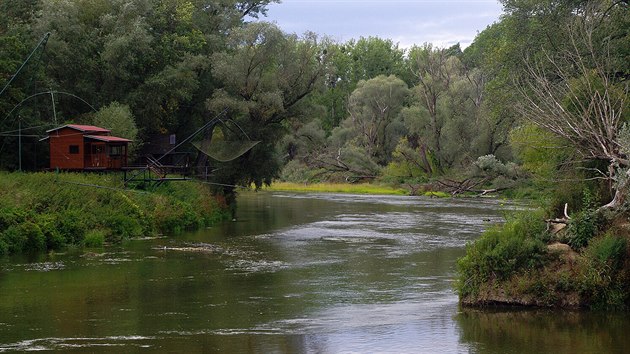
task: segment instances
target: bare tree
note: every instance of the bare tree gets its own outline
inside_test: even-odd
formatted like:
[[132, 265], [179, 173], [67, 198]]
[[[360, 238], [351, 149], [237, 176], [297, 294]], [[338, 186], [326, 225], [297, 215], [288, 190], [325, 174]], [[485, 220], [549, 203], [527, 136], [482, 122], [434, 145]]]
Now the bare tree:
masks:
[[524, 99], [517, 104], [518, 111], [527, 119], [539, 126], [565, 139], [574, 145], [584, 159], [608, 161], [608, 171], [599, 171], [600, 177], [611, 181], [614, 193], [614, 199], [603, 207], [616, 208], [623, 204], [628, 194], [630, 172], [628, 158], [620, 138], [620, 133], [623, 122], [624, 112], [627, 108], [628, 82], [617, 79], [610, 53], [608, 41], [594, 43], [594, 32], [599, 22], [597, 9], [592, 8], [581, 16], [576, 16], [569, 27], [568, 45], [566, 50], [554, 53], [543, 51], [543, 59], [527, 61], [525, 78], [519, 81], [517, 86]]

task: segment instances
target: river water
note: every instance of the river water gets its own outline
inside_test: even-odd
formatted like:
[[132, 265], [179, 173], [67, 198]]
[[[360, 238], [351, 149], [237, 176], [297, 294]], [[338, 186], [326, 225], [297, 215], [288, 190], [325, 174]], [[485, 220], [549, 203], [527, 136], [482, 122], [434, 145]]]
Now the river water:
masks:
[[517, 310], [460, 310], [453, 286], [457, 258], [463, 256], [465, 245], [491, 224], [501, 222], [503, 213], [512, 208], [492, 199], [436, 199], [390, 196], [364, 196], [327, 194], [245, 193], [239, 197], [238, 220], [197, 232], [171, 237], [133, 240], [118, 248], [0, 260], [0, 352], [35, 351], [86, 353], [400, 353], [621, 353], [630, 350], [630, 320], [628, 314]]

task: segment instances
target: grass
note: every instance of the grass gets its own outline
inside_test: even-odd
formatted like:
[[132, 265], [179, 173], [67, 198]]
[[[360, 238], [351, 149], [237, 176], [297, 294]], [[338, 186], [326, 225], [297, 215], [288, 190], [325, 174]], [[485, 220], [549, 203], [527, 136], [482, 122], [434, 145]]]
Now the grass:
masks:
[[0, 255], [5, 254], [57, 250], [68, 246], [91, 247], [120, 243], [125, 239], [161, 233], [170, 234], [209, 225], [227, 217], [227, 208], [223, 199], [212, 194], [208, 186], [190, 181], [165, 184], [151, 192], [122, 189], [122, 176], [117, 174], [49, 173], [0, 173]]
[[369, 194], [392, 195], [408, 195], [408, 191], [400, 188], [395, 188], [387, 186], [371, 184], [354, 184], [332, 183], [327, 183], [305, 184], [285, 182], [275, 182], [270, 186], [264, 187], [264, 190], [273, 191], [311, 192], [347, 193], [348, 194]]

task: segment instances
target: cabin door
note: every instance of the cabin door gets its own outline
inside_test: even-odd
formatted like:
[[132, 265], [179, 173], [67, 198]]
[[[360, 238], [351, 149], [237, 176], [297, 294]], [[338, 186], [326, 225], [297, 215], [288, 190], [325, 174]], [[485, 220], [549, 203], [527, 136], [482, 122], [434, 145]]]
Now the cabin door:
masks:
[[126, 166], [126, 145], [108, 145], [108, 158], [109, 168], [115, 169], [119, 169]]
[[89, 160], [85, 163], [89, 167], [106, 167], [106, 157], [105, 144], [95, 144], [93, 143], [85, 150], [90, 153], [87, 156]]

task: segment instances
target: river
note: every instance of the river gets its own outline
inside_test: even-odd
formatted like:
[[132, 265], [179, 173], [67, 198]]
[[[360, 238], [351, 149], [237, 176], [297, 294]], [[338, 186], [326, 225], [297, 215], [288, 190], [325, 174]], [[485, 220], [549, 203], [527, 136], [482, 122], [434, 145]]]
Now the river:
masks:
[[627, 313], [590, 313], [543, 310], [461, 310], [453, 285], [457, 258], [463, 256], [466, 243], [475, 239], [490, 224], [501, 222], [503, 214], [514, 207], [493, 199], [437, 199], [391, 196], [369, 196], [322, 194], [263, 193], [243, 193], [239, 198], [238, 220], [200, 231], [176, 236], [127, 241], [122, 247], [42, 255], [37, 257], [15, 257], [0, 259], [0, 352], [45, 351], [64, 353], [484, 353], [621, 353], [630, 348], [630, 319]]

